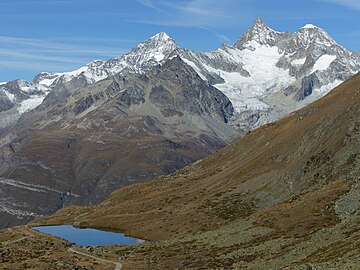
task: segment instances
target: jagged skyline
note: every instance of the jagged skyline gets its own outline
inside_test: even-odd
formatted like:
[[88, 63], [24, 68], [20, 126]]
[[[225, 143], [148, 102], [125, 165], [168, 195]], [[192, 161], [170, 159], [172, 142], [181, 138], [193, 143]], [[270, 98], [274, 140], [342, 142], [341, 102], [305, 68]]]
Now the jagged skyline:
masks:
[[14, 1], [1, 1], [0, 5], [3, 15], [0, 20], [3, 27], [0, 32], [0, 82], [21, 78], [31, 80], [33, 76], [42, 71], [62, 72], [75, 69], [94, 59], [108, 59], [125, 53], [141, 41], [160, 31], [164, 31], [170, 34], [180, 46], [200, 51], [206, 51], [219, 47], [221, 43], [233, 44], [240, 35], [244, 33], [257, 17], [262, 17], [269, 26], [278, 31], [294, 31], [308, 23], [312, 23], [325, 29], [342, 45], [356, 52], [360, 49], [358, 39], [360, 32], [355, 28], [358, 24], [359, 4], [355, 1], [336, 1], [332, 0], [300, 1], [236, 1], [232, 0], [218, 1], [189, 0], [181, 2], [156, 0], [118, 1], [111, 0], [101, 1], [97, 0], [87, 1], [79, 0], [75, 1], [61, 0], [54, 1], [34, 0], [16, 0]]

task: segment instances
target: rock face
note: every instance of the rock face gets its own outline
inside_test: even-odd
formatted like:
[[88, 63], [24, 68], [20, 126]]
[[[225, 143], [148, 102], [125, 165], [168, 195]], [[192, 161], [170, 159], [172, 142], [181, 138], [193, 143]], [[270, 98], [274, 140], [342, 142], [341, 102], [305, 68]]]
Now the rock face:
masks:
[[32, 111], [22, 115], [16, 124], [2, 133], [0, 144], [0, 190], [1, 196], [0, 207], [1, 213], [0, 226], [8, 226], [25, 222], [39, 215], [47, 215], [68, 204], [92, 204], [102, 199], [114, 189], [130, 184], [147, 181], [157, 175], [168, 174], [211, 153], [227, 144], [240, 134], [230, 126], [226, 124], [233, 115], [234, 110], [228, 98], [220, 91], [204, 82], [191, 67], [187, 65], [178, 57], [174, 57], [160, 66], [156, 66], [141, 74], [126, 71], [90, 85], [85, 81], [75, 78], [54, 88], [41, 105]]

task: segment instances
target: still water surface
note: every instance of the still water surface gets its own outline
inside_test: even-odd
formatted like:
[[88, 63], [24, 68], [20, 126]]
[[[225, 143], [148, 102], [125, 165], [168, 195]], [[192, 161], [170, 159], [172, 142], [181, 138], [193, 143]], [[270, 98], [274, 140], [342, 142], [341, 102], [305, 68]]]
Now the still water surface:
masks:
[[77, 245], [88, 246], [97, 246], [113, 244], [131, 245], [143, 242], [143, 240], [138, 239], [126, 236], [120, 233], [109, 232], [93, 229], [82, 229], [74, 227], [70, 225], [62, 225], [60, 226], [45, 226], [33, 227], [33, 229], [44, 233], [50, 234], [54, 236], [62, 238]]

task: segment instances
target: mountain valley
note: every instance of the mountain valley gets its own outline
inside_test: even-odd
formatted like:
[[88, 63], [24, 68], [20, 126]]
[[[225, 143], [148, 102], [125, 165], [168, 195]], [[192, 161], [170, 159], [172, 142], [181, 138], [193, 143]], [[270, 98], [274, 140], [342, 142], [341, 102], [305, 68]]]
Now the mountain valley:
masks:
[[[74, 71], [61, 73], [40, 73], [30, 82], [22, 80], [0, 83], [0, 229], [0, 264], [5, 269], [114, 269], [114, 265], [129, 269], [358, 269], [360, 246], [359, 214], [360, 198], [360, 122], [360, 55], [337, 44], [325, 30], [311, 24], [306, 25], [294, 33], [274, 31], [260, 18], [232, 45], [224, 45], [212, 52], [197, 52], [179, 47], [168, 34], [161, 32], [142, 42], [128, 53], [108, 61], [96, 60]], [[54, 225], [69, 224], [83, 228], [87, 227], [121, 232], [147, 241], [134, 246], [72, 247], [72, 243], [31, 230], [32, 226]]]

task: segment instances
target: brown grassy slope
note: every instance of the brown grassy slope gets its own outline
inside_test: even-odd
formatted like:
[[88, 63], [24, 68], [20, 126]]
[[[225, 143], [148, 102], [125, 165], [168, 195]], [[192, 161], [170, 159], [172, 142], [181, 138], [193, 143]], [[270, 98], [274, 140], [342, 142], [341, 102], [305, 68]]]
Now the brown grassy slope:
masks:
[[279, 232], [290, 232], [295, 224], [291, 224], [299, 209], [306, 207], [309, 211], [301, 211], [301, 217], [308, 220], [300, 230], [293, 233], [302, 233], [336, 224], [340, 220], [334, 213], [334, 203], [358, 182], [360, 150], [359, 146], [360, 134], [360, 75], [356, 75], [323, 98], [282, 120], [258, 129], [212, 156], [166, 177], [161, 177], [149, 183], [131, 186], [116, 191], [106, 200], [97, 206], [84, 208], [70, 207], [60, 211], [55, 215], [40, 222], [47, 223], [71, 223], [121, 231], [147, 239], [163, 239], [217, 228], [228, 222], [250, 217], [260, 223], [275, 228], [279, 227], [274, 220], [274, 214], [280, 213], [278, 217], [290, 221], [286, 228], [279, 228]]
[[[48, 269], [65, 270], [77, 269], [82, 270], [110, 270], [114, 269], [114, 264], [110, 262], [109, 263], [72, 253], [68, 249], [71, 245], [71, 243], [61, 239], [32, 230], [26, 227], [13, 227], [13, 228], [2, 230], [0, 232], [0, 269], [5, 270], [16, 270], [23, 269], [44, 270]], [[101, 254], [101, 258], [112, 261], [117, 261], [117, 258], [113, 256], [105, 254]], [[87, 254], [88, 250], [82, 250], [76, 247]]]

